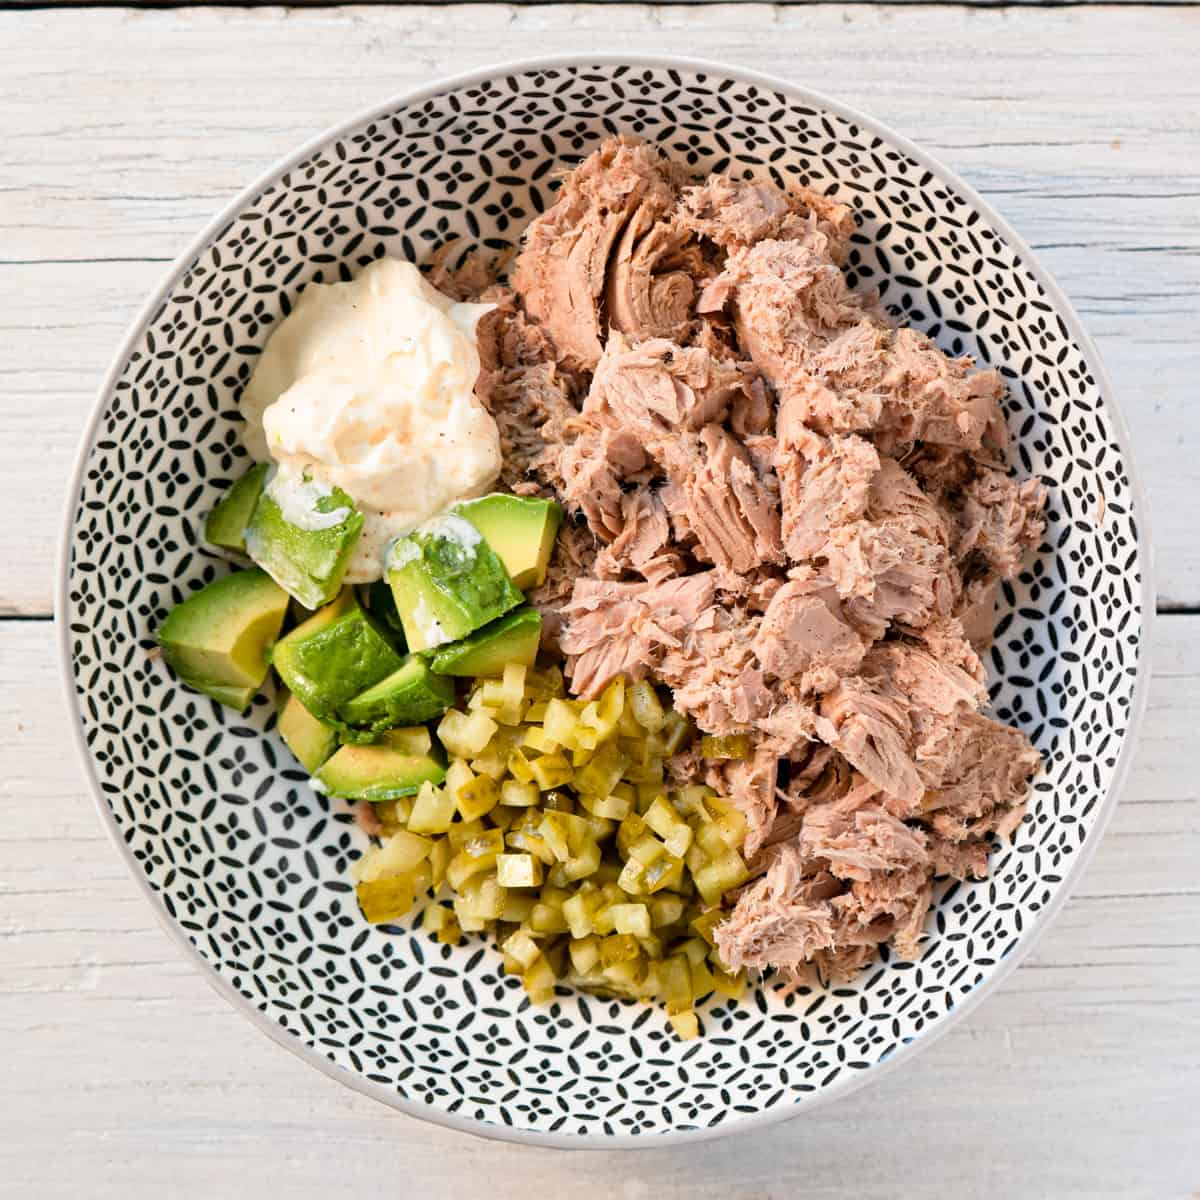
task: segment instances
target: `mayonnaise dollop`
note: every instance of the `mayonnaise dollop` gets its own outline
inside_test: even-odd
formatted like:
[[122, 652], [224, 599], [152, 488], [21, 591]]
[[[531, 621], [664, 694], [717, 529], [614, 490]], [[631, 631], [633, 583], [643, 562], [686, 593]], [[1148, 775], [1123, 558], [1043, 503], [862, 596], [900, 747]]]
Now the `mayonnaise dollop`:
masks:
[[299, 508], [314, 485], [338, 486], [353, 498], [365, 518], [363, 532], [347, 572], [347, 582], [365, 582], [381, 577], [386, 544], [457, 501], [485, 493], [500, 473], [501, 453], [495, 421], [473, 394], [480, 365], [475, 335], [476, 323], [493, 306], [455, 302], [430, 286], [411, 263], [385, 257], [370, 264], [350, 283], [309, 284], [268, 342], [241, 399], [247, 448], [255, 459], [279, 464], [271, 489], [280, 502], [294, 488]]

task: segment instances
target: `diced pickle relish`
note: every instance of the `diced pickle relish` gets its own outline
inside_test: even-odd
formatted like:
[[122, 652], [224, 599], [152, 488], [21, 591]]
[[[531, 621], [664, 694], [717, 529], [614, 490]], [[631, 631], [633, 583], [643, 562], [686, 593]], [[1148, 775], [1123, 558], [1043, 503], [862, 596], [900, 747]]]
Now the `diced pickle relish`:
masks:
[[[561, 672], [509, 664], [500, 678], [478, 679], [435, 728], [448, 759], [444, 784], [427, 783], [414, 795], [380, 813], [385, 834], [356, 865], [360, 903], [369, 921], [393, 921], [419, 906], [429, 888], [449, 887], [453, 901], [426, 908], [422, 924], [442, 942], [457, 943], [463, 932], [487, 932], [498, 941], [506, 973], [519, 975], [531, 1001], [549, 1001], [560, 982], [602, 994], [661, 1002], [681, 1039], [700, 1034], [694, 1003], [712, 991], [731, 998], [741, 995], [745, 978], [726, 973], [713, 944], [712, 930], [728, 913], [726, 897], [749, 878], [741, 852], [747, 826], [742, 813], [706, 786], [674, 787], [663, 764], [695, 736], [685, 718], [666, 706], [650, 683], [615, 680], [593, 702], [567, 698]], [[736, 757], [739, 747], [734, 739], [721, 739], [721, 756]]]

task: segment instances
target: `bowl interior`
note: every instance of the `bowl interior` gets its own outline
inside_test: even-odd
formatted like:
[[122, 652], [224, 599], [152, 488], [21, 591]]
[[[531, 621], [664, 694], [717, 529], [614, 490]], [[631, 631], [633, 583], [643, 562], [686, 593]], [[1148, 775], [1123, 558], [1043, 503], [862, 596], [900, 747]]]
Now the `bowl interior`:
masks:
[[[101, 801], [130, 862], [177, 929], [263, 1026], [382, 1099], [421, 1114], [511, 1136], [645, 1138], [783, 1114], [839, 1092], [933, 1029], [996, 974], [1059, 894], [1104, 807], [1132, 715], [1143, 624], [1140, 545], [1128, 459], [1073, 317], [952, 178], [866, 122], [792, 90], [704, 68], [573, 64], [533, 68], [442, 88], [360, 122], [269, 180], [185, 264], [119, 364], [85, 453], [69, 537], [64, 628], [81, 725]], [[616, 130], [643, 135], [696, 169], [804, 182], [854, 204], [861, 226], [849, 267], [860, 286], [878, 288], [887, 306], [949, 349], [1000, 367], [1011, 385], [1007, 411], [1020, 472], [1041, 476], [1051, 493], [1046, 544], [1004, 599], [1005, 614], [988, 662], [995, 714], [1026, 729], [1046, 758], [1024, 826], [993, 858], [991, 879], [941, 888], [919, 963], [884, 958], [849, 985], [781, 995], [768, 984], [742, 1004], [710, 1002], [702, 1012], [703, 1040], [678, 1044], [659, 1011], [572, 995], [533, 1009], [480, 938], [452, 950], [413, 928], [370, 928], [360, 921], [346, 869], [365, 842], [340, 805], [314, 793], [269, 725], [274, 706], [264, 695], [244, 719], [177, 685], [149, 654], [152, 632], [171, 604], [226, 568], [202, 547], [202, 517], [244, 465], [234, 402], [275, 322], [307, 281], [345, 278], [384, 252], [421, 261], [448, 238], [503, 251], [551, 200], [558, 173]]]

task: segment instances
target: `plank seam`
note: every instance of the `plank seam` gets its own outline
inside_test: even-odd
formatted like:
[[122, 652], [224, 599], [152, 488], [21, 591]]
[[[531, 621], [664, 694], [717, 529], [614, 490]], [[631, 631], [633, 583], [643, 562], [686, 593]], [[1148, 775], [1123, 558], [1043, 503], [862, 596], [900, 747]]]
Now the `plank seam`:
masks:
[[[319, 8], [334, 10], [353, 7], [426, 7], [459, 8], [496, 5], [497, 0], [357, 0], [327, 3], [323, 0], [299, 0], [295, 3], [280, 5], [267, 0], [209, 0], [205, 3], [196, 3], [191, 0], [70, 0], [66, 3], [54, 3], [47, 0], [9, 0], [4, 6], [4, 12], [19, 11], [65, 12], [90, 9], [141, 10], [234, 9], [251, 10], [281, 7], [285, 10]], [[1200, 0], [852, 0], [856, 4], [869, 7], [945, 8], [1007, 10], [1087, 8], [1191, 9], [1200, 7]], [[653, 4], [632, 3], [629, 7], [650, 8], [690, 8], [728, 5], [732, 0], [658, 0]], [[843, 7], [828, 0], [774, 0], [766, 7], [783, 8]], [[505, 6], [517, 9], [555, 6], [565, 0], [500, 0]], [[611, 4], [627, 4], [629, 0], [585, 0], [570, 6], [603, 8]]]

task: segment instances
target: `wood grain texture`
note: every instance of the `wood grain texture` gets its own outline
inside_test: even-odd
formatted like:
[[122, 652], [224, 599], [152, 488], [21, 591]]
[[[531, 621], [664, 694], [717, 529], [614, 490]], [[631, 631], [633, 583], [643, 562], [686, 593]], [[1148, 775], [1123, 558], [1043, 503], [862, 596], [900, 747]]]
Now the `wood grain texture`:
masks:
[[1200, 290], [1200, 128], [1193, 117], [1200, 104], [1200, 11], [1190, 7], [981, 9], [934, 6], [746, 6], [472, 6], [310, 9], [50, 10], [0, 13], [0, 369], [5, 436], [0, 443], [0, 561], [23, 569], [0, 572], [0, 612], [45, 613], [50, 609], [53, 547], [63, 480], [92, 397], [123, 330], [173, 258], [221, 205], [270, 163], [336, 119], [405, 88], [491, 61], [589, 46], [714, 57], [784, 75], [865, 108], [932, 150], [979, 188], [1035, 247], [1077, 306], [1107, 359], [1149, 489], [1158, 550], [1160, 601], [1165, 607], [1200, 606], [1200, 541], [1194, 537], [1195, 496], [1200, 492], [1200, 422], [1187, 409], [1200, 369], [1193, 303]]
[[[676, 1152], [562, 1154], [494, 1145], [406, 1120], [332, 1083], [269, 1043], [210, 990], [162, 932], [97, 822], [66, 739], [48, 622], [0, 622], [0, 1055], [0, 1195], [64, 1198], [254, 1195], [454, 1197], [601, 1196], [615, 1200], [777, 1200], [794, 1197], [1190, 1197], [1200, 1192], [1200, 801], [1194, 734], [1200, 719], [1200, 615], [1160, 620], [1150, 709], [1136, 769], [1109, 833], [1067, 908], [1033, 956], [980, 1011], [910, 1067], [842, 1103], [762, 1133]], [[928, 147], [975, 184], [1025, 236], [1077, 305], [1107, 359], [1151, 492], [1163, 606], [1200, 605], [1200, 544], [1193, 534], [1200, 478], [1200, 425], [1193, 399], [1200, 361], [1193, 310], [1200, 287], [1199, 13], [1195, 7], [975, 8], [944, 6], [474, 6], [0, 12], [0, 613], [47, 613], [62, 483], [94, 391], [127, 322], [193, 234], [268, 163], [345, 114], [435, 77], [506, 58], [596, 46], [710, 56], [785, 75], [863, 107]]]
[[981, 1009], [911, 1066], [846, 1101], [761, 1133], [678, 1151], [558, 1153], [489, 1144], [405, 1119], [337, 1086], [272, 1045], [215, 995], [166, 937], [102, 832], [66, 746], [49, 623], [0, 621], [0, 807], [7, 815], [0, 836], [0, 1077], [0, 1194], [76, 1200], [85, 1181], [89, 1198], [202, 1197], [283, 1189], [296, 1198], [380, 1194], [385, 1180], [413, 1198], [472, 1197], [478, 1180], [494, 1200], [563, 1195], [634, 1200], [779, 1200], [796, 1196], [890, 1200], [910, 1195], [974, 1197], [1186, 1197], [1200, 1187], [1195, 1111], [1200, 1097], [1200, 809], [1194, 772], [1194, 732], [1200, 720], [1200, 616], [1161, 621], [1147, 739], [1110, 831], [1075, 895], [1031, 958]]

